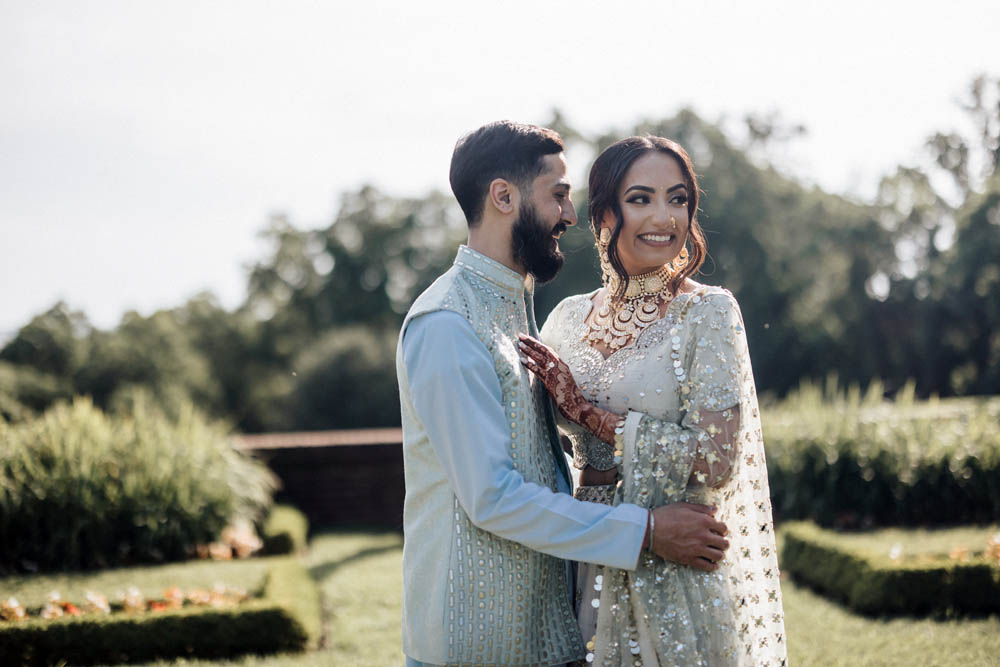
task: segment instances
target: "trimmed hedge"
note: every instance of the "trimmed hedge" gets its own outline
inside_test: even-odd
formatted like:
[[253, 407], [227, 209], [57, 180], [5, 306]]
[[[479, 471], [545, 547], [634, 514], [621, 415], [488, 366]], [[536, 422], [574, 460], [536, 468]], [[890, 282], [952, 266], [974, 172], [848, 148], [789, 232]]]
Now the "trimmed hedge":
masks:
[[308, 537], [309, 527], [308, 520], [302, 512], [289, 505], [277, 505], [272, 508], [261, 530], [263, 545], [259, 555], [271, 555], [296, 553], [304, 551], [308, 543]]
[[130, 564], [182, 560], [193, 554], [197, 545], [216, 541], [225, 526], [240, 516], [252, 521], [267, 510], [277, 480], [264, 465], [232, 447], [226, 427], [206, 420], [189, 404], [172, 420], [155, 406], [139, 397], [128, 415], [109, 415], [94, 407], [89, 399], [77, 399], [71, 404], [58, 404], [39, 417], [12, 425], [0, 420], [0, 572], [102, 568]]
[[781, 569], [797, 580], [861, 613], [868, 615], [944, 615], [957, 613], [981, 615], [1000, 611], [1000, 567], [981, 558], [966, 562], [928, 558], [899, 561], [847, 547], [835, 532], [824, 530], [808, 522], [790, 522], [782, 527], [784, 542], [781, 553]]
[[317, 643], [320, 635], [319, 594], [305, 567], [293, 558], [277, 559], [271, 570], [261, 598], [248, 601], [232, 608], [190, 607], [172, 611], [150, 612], [134, 615], [121, 612], [105, 616], [64, 617], [56, 620], [32, 619], [20, 622], [0, 622], [0, 664], [26, 666], [58, 664], [84, 665], [151, 661], [184, 657], [219, 659], [250, 653], [263, 654], [302, 650]]
[[781, 404], [764, 409], [763, 424], [773, 508], [778, 519], [811, 519], [824, 526], [842, 528], [865, 528], [875, 526], [919, 526], [994, 523], [1000, 520], [1000, 398], [915, 401], [911, 392], [902, 391], [892, 403], [883, 401], [879, 384], [873, 384], [865, 398], [856, 389], [844, 395], [807, 385]]

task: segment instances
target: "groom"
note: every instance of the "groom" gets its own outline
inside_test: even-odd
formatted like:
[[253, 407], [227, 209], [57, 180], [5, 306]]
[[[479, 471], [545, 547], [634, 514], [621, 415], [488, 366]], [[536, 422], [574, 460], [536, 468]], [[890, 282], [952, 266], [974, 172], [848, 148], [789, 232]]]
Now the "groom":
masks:
[[708, 544], [724, 549], [725, 526], [712, 518], [710, 508], [679, 503], [650, 511], [628, 504], [615, 507], [578, 501], [570, 495], [570, 475], [557, 436], [552, 405], [544, 388], [519, 362], [517, 333], [538, 336], [533, 309], [533, 283], [552, 280], [564, 261], [557, 244], [560, 235], [576, 222], [560, 135], [548, 129], [503, 121], [482, 127], [458, 141], [452, 159], [449, 181], [469, 224], [469, 245], [460, 247], [454, 265], [417, 298], [403, 322], [397, 358], [402, 415], [405, 480], [403, 575], [403, 649], [409, 664], [559, 665], [582, 658], [585, 652], [572, 608], [569, 570], [563, 558], [634, 570], [642, 549], [649, 548], [662, 558], [714, 570], [714, 566], [697, 558]]

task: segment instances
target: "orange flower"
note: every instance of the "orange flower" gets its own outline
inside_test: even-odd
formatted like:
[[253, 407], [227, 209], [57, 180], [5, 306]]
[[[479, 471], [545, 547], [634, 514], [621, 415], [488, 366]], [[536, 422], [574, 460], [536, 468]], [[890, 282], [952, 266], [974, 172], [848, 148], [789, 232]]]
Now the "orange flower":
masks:
[[133, 586], [128, 589], [126, 593], [120, 595], [124, 608], [126, 612], [133, 612], [144, 611], [146, 608], [146, 602], [142, 594], [136, 587]]
[[163, 595], [167, 605], [172, 608], [178, 608], [183, 606], [184, 598], [183, 592], [178, 587], [174, 586], [164, 590]]
[[987, 545], [985, 553], [985, 556], [989, 559], [1000, 561], [1000, 533], [996, 533], [987, 540]]
[[89, 591], [85, 595], [88, 603], [85, 609], [89, 612], [110, 613], [110, 607], [106, 598], [99, 594]]
[[51, 620], [63, 616], [63, 611], [61, 607], [51, 602], [50, 601], [42, 610], [40, 614], [43, 619]]
[[0, 618], [9, 621], [19, 621], [26, 619], [26, 613], [24, 608], [15, 598], [11, 597], [0, 603]]

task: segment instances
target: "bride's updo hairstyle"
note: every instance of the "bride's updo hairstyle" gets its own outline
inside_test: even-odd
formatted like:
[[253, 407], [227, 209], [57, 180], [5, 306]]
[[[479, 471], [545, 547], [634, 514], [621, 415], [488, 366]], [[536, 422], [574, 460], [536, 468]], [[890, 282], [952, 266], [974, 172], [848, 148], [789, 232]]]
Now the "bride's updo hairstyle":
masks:
[[657, 151], [669, 155], [677, 161], [686, 182], [688, 198], [687, 206], [690, 223], [686, 241], [689, 257], [686, 265], [671, 276], [669, 287], [672, 294], [676, 294], [685, 279], [697, 272], [703, 263], [707, 252], [707, 246], [703, 232], [697, 220], [699, 196], [698, 184], [691, 159], [685, 149], [674, 141], [658, 136], [633, 136], [621, 140], [606, 148], [594, 162], [589, 175], [589, 216], [595, 239], [599, 239], [601, 222], [608, 211], [613, 213], [616, 220], [608, 246], [608, 260], [620, 279], [618, 291], [610, 297], [617, 301], [624, 295], [628, 285], [628, 277], [617, 251], [617, 244], [624, 221], [618, 198], [621, 185], [627, 171], [637, 159], [652, 151]]

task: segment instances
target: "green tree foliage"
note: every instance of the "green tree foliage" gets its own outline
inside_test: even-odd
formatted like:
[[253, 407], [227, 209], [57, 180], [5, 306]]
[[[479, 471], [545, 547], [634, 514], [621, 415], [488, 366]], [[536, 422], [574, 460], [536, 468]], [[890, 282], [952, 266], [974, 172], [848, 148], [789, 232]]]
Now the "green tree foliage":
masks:
[[357, 326], [331, 329], [305, 350], [295, 361], [297, 382], [291, 395], [290, 410], [295, 427], [307, 429], [339, 428], [346, 423], [372, 427], [395, 426], [401, 421], [395, 367], [396, 331]]
[[[699, 218], [708, 238], [709, 256], [699, 280], [729, 288], [741, 302], [757, 374], [762, 388], [783, 392], [796, 385], [803, 375], [822, 375], [842, 360], [874, 355], [853, 344], [847, 330], [864, 317], [869, 300], [864, 286], [878, 260], [877, 251], [889, 244], [874, 227], [872, 209], [802, 185], [770, 168], [755, 166], [746, 151], [734, 145], [719, 129], [687, 110], [671, 119], [641, 124], [597, 138], [596, 151], [629, 134], [653, 134], [673, 138], [689, 149], [698, 171], [703, 197]], [[538, 311], [545, 314], [564, 296], [598, 288], [600, 276], [585, 208], [581, 209], [579, 228], [564, 236], [568, 265], [555, 281], [539, 290]], [[849, 363], [861, 376], [865, 367], [858, 363]]]
[[20, 329], [16, 336], [0, 350], [0, 360], [23, 366], [29, 366], [37, 371], [65, 378], [72, 377], [85, 354], [82, 341], [92, 329], [83, 313], [70, 310], [63, 302], [59, 302], [46, 312], [33, 318], [30, 322]]
[[[918, 394], [1000, 393], [1000, 315], [995, 295], [1000, 276], [1000, 171], [1000, 79], [983, 76], [972, 82], [963, 105], [968, 119], [965, 129], [941, 131], [928, 139], [926, 165], [903, 165], [882, 179], [874, 202], [862, 203], [806, 186], [782, 169], [773, 149], [806, 131], [774, 114], [747, 115], [745, 138], [740, 141], [688, 110], [591, 137], [577, 130], [557, 110], [549, 122], [571, 143], [572, 157], [596, 153], [624, 135], [652, 133], [676, 139], [691, 152], [704, 194], [699, 216], [709, 242], [709, 256], [699, 280], [731, 289], [742, 306], [759, 390], [783, 394], [807, 378], [820, 379], [833, 369], [847, 383], [883, 378], [890, 394], [913, 378]], [[137, 388], [150, 392], [166, 409], [191, 399], [210, 414], [227, 417], [242, 430], [364, 427], [398, 422], [395, 388], [391, 390], [393, 343], [401, 319], [412, 300], [449, 266], [467, 229], [453, 197], [435, 191], [423, 197], [398, 198], [367, 186], [344, 194], [329, 226], [303, 230], [283, 216], [274, 216], [262, 233], [269, 251], [249, 268], [247, 301], [231, 312], [205, 293], [178, 308], [143, 317], [130, 312], [113, 331], [94, 330], [83, 316], [60, 304], [30, 321], [0, 352], [0, 412], [8, 419], [23, 419], [72, 394], [88, 394], [103, 408], [128, 407]], [[580, 222], [560, 242], [568, 260], [559, 276], [535, 294], [539, 322], [565, 296], [598, 288], [600, 275], [587, 218], [585, 182], [574, 189]]]

